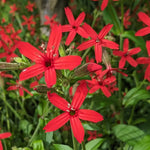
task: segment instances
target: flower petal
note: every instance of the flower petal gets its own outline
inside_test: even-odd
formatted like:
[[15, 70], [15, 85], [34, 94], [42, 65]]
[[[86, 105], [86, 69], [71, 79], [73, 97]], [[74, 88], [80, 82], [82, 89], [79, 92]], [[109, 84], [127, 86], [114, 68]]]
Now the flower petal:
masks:
[[69, 24], [73, 25], [75, 21], [74, 17], [71, 10], [70, 11], [69, 7], [66, 7], [65, 9], [65, 13], [67, 17]]
[[72, 130], [74, 136], [80, 144], [84, 139], [84, 129], [78, 117], [71, 117], [70, 120], [70, 122]]
[[104, 39], [101, 41], [103, 42], [102, 46], [107, 47], [111, 49], [119, 49], [119, 45], [116, 43], [115, 42]]
[[20, 81], [22, 81], [30, 78], [36, 76], [41, 73], [45, 71], [45, 70], [44, 66], [39, 64], [36, 64], [32, 66], [25, 69], [20, 73], [19, 77]]
[[63, 98], [56, 94], [57, 93], [51, 93], [49, 92], [47, 93], [49, 101], [55, 106], [60, 109], [64, 111], [66, 111], [68, 108], [69, 103]]
[[70, 32], [66, 40], [65, 44], [68, 45], [72, 42], [76, 34], [76, 32], [77, 31], [74, 30], [70, 31]]
[[91, 47], [92, 46], [94, 46], [96, 42], [94, 41], [96, 40], [90, 40], [86, 41], [81, 44], [76, 48], [80, 50], [78, 51], [81, 51]]
[[3, 139], [7, 138], [11, 136], [11, 133], [9, 132], [4, 132], [6, 133], [1, 133], [0, 136], [0, 140]]
[[24, 96], [24, 92], [22, 88], [19, 88], [19, 94], [20, 96]]
[[93, 29], [91, 26], [86, 23], [85, 22], [83, 26], [82, 26], [92, 39], [96, 40], [96, 39], [98, 35]]
[[85, 38], [88, 38], [89, 36], [87, 32], [81, 27], [78, 27], [77, 32], [79, 35]]
[[0, 140], [0, 150], [3, 150], [2, 142]]
[[103, 93], [106, 97], [110, 97], [111, 95], [111, 94], [108, 89], [107, 87], [103, 86], [100, 87]]
[[136, 60], [138, 64], [149, 64], [150, 62], [150, 58], [144, 57], [139, 57], [141, 58], [137, 58]]
[[55, 67], [52, 67], [48, 69], [45, 71], [45, 80], [47, 87], [51, 87], [52, 85], [56, 84], [56, 72], [54, 68]]
[[85, 13], [83, 11], [82, 14], [81, 12], [75, 21], [75, 25], [78, 26], [82, 23], [85, 17]]
[[55, 69], [67, 69], [72, 70], [76, 67], [81, 64], [82, 58], [79, 56], [75, 56], [71, 55], [69, 56], [61, 57], [55, 60], [54, 61], [54, 65]]
[[134, 55], [140, 52], [141, 51], [140, 47], [135, 48], [131, 49], [130, 49], [129, 53], [130, 55]]
[[97, 112], [93, 110], [84, 109], [80, 109], [78, 113], [80, 119], [93, 122], [96, 123], [103, 120], [103, 116]]
[[84, 81], [82, 84], [81, 82], [79, 86], [78, 86], [73, 98], [71, 105], [74, 109], [79, 109], [86, 97], [88, 93], [87, 85]]
[[150, 27], [147, 27], [143, 28], [139, 30], [135, 33], [135, 36], [144, 36], [150, 33]]
[[72, 30], [72, 26], [69, 24], [65, 25], [62, 25], [62, 32], [68, 32]]
[[149, 57], [150, 55], [150, 41], [146, 41], [146, 46], [148, 54]]
[[95, 92], [100, 89], [100, 86], [98, 85], [94, 85], [89, 91], [90, 95], [91, 94]]
[[95, 58], [97, 63], [101, 62], [102, 60], [102, 49], [101, 45], [97, 44], [95, 46]]
[[148, 65], [147, 70], [146, 68], [144, 79], [148, 79], [146, 80], [150, 81], [150, 65]]
[[113, 26], [113, 24], [109, 24], [103, 27], [103, 28], [98, 35], [98, 38], [101, 39], [102, 39], [106, 36]]
[[9, 86], [7, 89], [8, 91], [13, 90], [15, 90], [19, 88], [15, 85], [12, 86]]
[[125, 57], [122, 57], [119, 62], [119, 68], [123, 68], [125, 65], [126, 61]]
[[108, 0], [103, 0], [102, 4], [101, 5], [101, 11], [102, 11], [106, 8], [108, 4]]
[[32, 61], [37, 62], [38, 62], [41, 57], [42, 55], [43, 57], [43, 53], [42, 53], [37, 49], [29, 43], [28, 42], [24, 42], [20, 41], [17, 43], [17, 48], [19, 49], [20, 53], [32, 60]]
[[67, 112], [60, 114], [60, 115], [48, 122], [48, 124], [42, 129], [46, 131], [44, 132], [49, 132], [54, 131], [58, 129], [63, 126], [67, 121], [68, 123], [68, 121], [70, 118], [69, 114]]
[[131, 57], [129, 56], [128, 55], [127, 60], [131, 66], [135, 67], [139, 64]]
[[[55, 53], [58, 54], [58, 50], [62, 36], [62, 30], [61, 25], [54, 25], [51, 30], [50, 37], [49, 35], [49, 40], [47, 46], [47, 52], [51, 52], [52, 49], [54, 54]], [[49, 56], [49, 54], [46, 55]]]
[[127, 39], [125, 39], [123, 45], [123, 51], [128, 51], [129, 47], [129, 40]]
[[138, 15], [139, 19], [144, 23], [149, 26], [150, 26], [150, 17], [146, 14], [143, 12], [139, 12]]

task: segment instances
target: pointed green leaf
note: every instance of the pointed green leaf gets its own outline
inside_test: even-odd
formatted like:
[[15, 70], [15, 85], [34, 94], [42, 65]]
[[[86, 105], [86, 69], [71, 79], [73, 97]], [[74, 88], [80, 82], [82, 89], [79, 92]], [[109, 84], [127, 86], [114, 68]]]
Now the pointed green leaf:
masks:
[[133, 150], [150, 150], [150, 136], [145, 136], [140, 142], [135, 145]]
[[67, 145], [59, 144], [53, 144], [53, 145], [55, 149], [56, 150], [74, 150], [72, 148]]
[[102, 138], [99, 138], [92, 140], [85, 145], [86, 149], [87, 150], [97, 150], [99, 146], [103, 143], [104, 139]]
[[134, 126], [122, 124], [118, 125], [117, 125], [113, 127], [113, 132], [118, 139], [130, 145], [134, 145], [142, 139], [144, 135], [145, 135], [143, 131], [138, 128]]
[[112, 5], [108, 5], [103, 12], [103, 18], [106, 24], [109, 24], [110, 23], [114, 25], [111, 31], [116, 35], [120, 35], [121, 31], [121, 30], [120, 26], [121, 28], [120, 22], [118, 18], [119, 18], [117, 15], [116, 11]]
[[146, 99], [150, 98], [150, 92], [149, 92], [146, 90], [144, 89], [134, 88], [130, 90], [125, 96], [123, 100], [123, 105], [124, 103], [125, 107], [132, 105], [135, 105], [138, 101], [142, 100], [146, 100]]

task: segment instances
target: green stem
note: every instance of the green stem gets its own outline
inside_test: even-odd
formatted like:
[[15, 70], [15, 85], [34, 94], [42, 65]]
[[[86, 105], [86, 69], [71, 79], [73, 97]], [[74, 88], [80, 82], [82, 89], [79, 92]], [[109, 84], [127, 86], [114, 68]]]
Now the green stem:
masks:
[[29, 141], [28, 146], [31, 146], [33, 140], [37, 134], [40, 127], [40, 121], [39, 121], [37, 126], [32, 136]]
[[72, 131], [72, 135], [73, 145], [73, 150], [78, 150], [77, 146], [77, 142], [73, 134], [73, 133]]
[[129, 126], [132, 122], [132, 121], [134, 114], [135, 109], [135, 105], [133, 105], [131, 114], [129, 119], [128, 122]]
[[14, 114], [20, 121], [21, 119], [20, 115], [13, 109], [13, 108], [8, 102], [3, 99], [2, 100], [4, 101], [5, 105], [9, 106], [8, 107]]
[[90, 50], [90, 48], [88, 48], [84, 53], [82, 57], [82, 60], [86, 57]]
[[81, 145], [82, 145], [82, 150], [86, 150], [85, 146], [85, 142], [83, 141]]

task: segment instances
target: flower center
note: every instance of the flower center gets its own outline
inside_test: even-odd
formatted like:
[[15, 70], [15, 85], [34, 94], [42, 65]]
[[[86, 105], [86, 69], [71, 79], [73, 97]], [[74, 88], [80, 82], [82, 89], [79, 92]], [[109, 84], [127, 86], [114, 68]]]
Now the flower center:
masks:
[[101, 43], [100, 39], [97, 37], [96, 41], [95, 39], [96, 43]]
[[71, 116], [74, 116], [76, 113], [76, 111], [74, 110], [72, 110], [69, 112]]
[[51, 61], [46, 61], [45, 64], [46, 67], [50, 67], [51, 65]]
[[73, 25], [72, 28], [76, 30], [77, 30], [77, 27]]

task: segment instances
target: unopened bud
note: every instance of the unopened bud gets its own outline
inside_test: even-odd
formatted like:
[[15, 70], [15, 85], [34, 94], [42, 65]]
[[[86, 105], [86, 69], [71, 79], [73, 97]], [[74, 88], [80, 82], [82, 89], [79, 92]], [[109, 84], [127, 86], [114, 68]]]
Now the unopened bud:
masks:
[[106, 50], [107, 49], [103, 49], [102, 61], [106, 66], [110, 64], [110, 56]]

